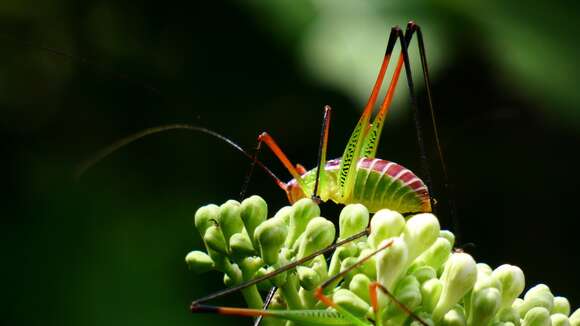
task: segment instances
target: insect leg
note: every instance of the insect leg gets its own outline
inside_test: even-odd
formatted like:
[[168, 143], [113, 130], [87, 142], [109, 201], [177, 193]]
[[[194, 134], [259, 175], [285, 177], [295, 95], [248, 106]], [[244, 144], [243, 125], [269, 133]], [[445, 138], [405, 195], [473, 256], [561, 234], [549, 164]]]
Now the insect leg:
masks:
[[351, 194], [355, 182], [354, 173], [355, 169], [353, 165], [355, 165], [361, 157], [361, 151], [364, 140], [369, 130], [369, 121], [385, 75], [397, 37], [397, 28], [392, 28], [388, 40], [384, 58], [376, 81], [370, 97], [360, 118], [352, 133], [342, 156], [338, 178], [338, 183], [342, 199], [347, 199]]
[[262, 132], [258, 137], [258, 148], [260, 147], [262, 142], [266, 144], [275, 155], [286, 168], [288, 171], [297, 182], [301, 189], [306, 194], [305, 190], [306, 188], [300, 174], [294, 165], [293, 165], [285, 154], [270, 135], [266, 132]]
[[430, 326], [401, 302], [381, 284], [375, 281], [370, 284], [369, 287], [371, 302], [373, 309], [377, 315], [377, 319], [381, 317], [378, 313], [380, 310], [378, 303], [378, 296], [377, 289], [379, 289], [386, 295], [402, 310], [408, 315], [412, 318], [417, 321], [421, 324], [425, 326]]
[[318, 190], [320, 181], [321, 173], [323, 173], [324, 166], [326, 162], [326, 158], [328, 139], [329, 128], [330, 124], [331, 112], [332, 110], [330, 106], [326, 105], [324, 109], [324, 114], [322, 126], [321, 131], [319, 147], [317, 163], [317, 168], [316, 179], [314, 188], [313, 193], [313, 199], [319, 201]]
[[195, 308], [203, 303], [216, 298], [239, 291], [240, 290], [251, 286], [285, 272], [305, 263], [320, 255], [324, 254], [344, 245], [369, 234], [370, 230], [366, 228], [366, 230], [345, 239], [337, 242], [329, 246], [293, 262], [281, 267], [276, 270], [230, 288], [222, 290], [193, 301], [191, 305], [192, 312], [196, 312]]
[[[317, 168], [316, 179], [312, 197], [316, 202], [320, 202], [320, 198], [318, 195], [318, 191], [321, 173], [322, 173], [324, 165], [326, 162], [326, 156], [331, 112], [332, 111], [331, 107], [327, 105], [324, 109], [324, 115], [321, 130], [320, 140], [318, 153], [317, 164]], [[274, 287], [270, 289], [270, 290], [265, 300], [263, 308], [264, 310], [267, 309], [278, 288]], [[260, 316], [255, 319], [254, 326], [259, 326], [263, 316]], [[257, 150], [256, 153], [257, 156]]]
[[[453, 186], [449, 179], [443, 150], [440, 142], [436, 119], [435, 111], [433, 105], [431, 86], [428, 67], [425, 47], [421, 27], [411, 20], [407, 25], [407, 29], [405, 35], [408, 39], [407, 46], [411, 40], [413, 33], [416, 33], [417, 37], [417, 41], [426, 91], [429, 113], [433, 130], [434, 139], [439, 162], [441, 166], [445, 191], [447, 192], [449, 213], [456, 235], [459, 235], [459, 228], [460, 230], [459, 220], [457, 216], [453, 193]], [[419, 128], [419, 123], [418, 118], [415, 118], [416, 128]]]

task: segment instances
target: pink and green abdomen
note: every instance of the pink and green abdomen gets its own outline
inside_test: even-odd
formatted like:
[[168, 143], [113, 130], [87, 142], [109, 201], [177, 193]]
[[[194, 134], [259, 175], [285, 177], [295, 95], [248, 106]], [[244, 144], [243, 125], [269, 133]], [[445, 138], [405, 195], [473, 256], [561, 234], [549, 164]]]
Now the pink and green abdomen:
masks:
[[[356, 177], [352, 194], [349, 198], [342, 199], [336, 182], [340, 164], [340, 159], [331, 160], [326, 163], [325, 172], [321, 177], [319, 194], [323, 201], [331, 200], [340, 204], [362, 203], [373, 213], [381, 209], [386, 208], [403, 213], [418, 212], [431, 212], [430, 195], [424, 182], [408, 169], [396, 163], [380, 159], [361, 158], [356, 164]], [[314, 169], [303, 175], [303, 179], [307, 187], [307, 193], [311, 193], [314, 186], [316, 170]], [[295, 184], [295, 179], [289, 182], [290, 187]]]

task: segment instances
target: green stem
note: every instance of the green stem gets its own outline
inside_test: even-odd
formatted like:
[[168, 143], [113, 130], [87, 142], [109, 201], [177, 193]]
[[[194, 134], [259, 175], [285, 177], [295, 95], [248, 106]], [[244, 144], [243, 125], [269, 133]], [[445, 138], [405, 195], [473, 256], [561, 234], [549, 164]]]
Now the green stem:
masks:
[[297, 286], [297, 276], [293, 273], [289, 273], [287, 281], [283, 284], [280, 288], [281, 293], [287, 303], [289, 309], [303, 309], [302, 303], [298, 293]]

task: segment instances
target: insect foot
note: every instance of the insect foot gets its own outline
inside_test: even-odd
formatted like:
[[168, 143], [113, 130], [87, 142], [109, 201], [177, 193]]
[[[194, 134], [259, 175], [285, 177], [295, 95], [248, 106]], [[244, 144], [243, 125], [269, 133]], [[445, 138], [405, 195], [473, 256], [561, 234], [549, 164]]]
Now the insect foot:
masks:
[[[230, 200], [220, 206], [212, 204], [199, 208], [195, 214], [195, 225], [204, 242], [205, 250], [193, 250], [185, 258], [188, 268], [197, 273], [222, 272], [227, 288], [194, 301], [191, 310], [196, 313], [209, 313], [247, 317], [264, 317], [262, 325], [390, 325], [504, 326], [567, 325], [580, 326], [580, 308], [573, 312], [567, 299], [553, 294], [548, 286], [542, 284], [531, 287], [524, 295], [525, 283], [524, 273], [519, 267], [505, 264], [493, 269], [485, 263], [477, 263], [471, 255], [453, 250], [455, 236], [451, 232], [440, 229], [439, 221], [433, 214], [423, 213], [405, 218], [399, 212], [383, 209], [371, 216], [366, 207], [360, 204], [346, 205], [339, 217], [339, 230], [327, 219], [323, 217], [315, 201], [305, 198], [281, 209], [270, 218], [266, 202], [260, 196], [252, 196], [241, 202]], [[208, 305], [207, 301], [238, 292], [242, 294], [248, 307], [223, 307]]]

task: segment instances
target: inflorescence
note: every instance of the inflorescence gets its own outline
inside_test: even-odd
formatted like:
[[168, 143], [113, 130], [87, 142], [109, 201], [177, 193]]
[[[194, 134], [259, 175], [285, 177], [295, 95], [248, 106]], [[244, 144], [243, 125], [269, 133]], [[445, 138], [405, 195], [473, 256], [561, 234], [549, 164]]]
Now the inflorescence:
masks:
[[[290, 206], [283, 207], [269, 220], [266, 202], [260, 196], [253, 196], [241, 202], [230, 200], [220, 206], [212, 204], [199, 208], [195, 215], [195, 224], [205, 244], [206, 252], [194, 251], [188, 253], [185, 259], [190, 269], [198, 273], [214, 270], [224, 273], [225, 286], [234, 286], [258, 277], [370, 228], [368, 235], [336, 248], [328, 261], [323, 254], [293, 269], [241, 290], [248, 307], [261, 310], [263, 303], [261, 292], [266, 292], [275, 285], [278, 289], [269, 309], [327, 309], [314, 295], [315, 290], [332, 276], [344, 271], [389, 242], [388, 246], [325, 288], [325, 293], [337, 304], [361, 319], [374, 319], [375, 315], [371, 307], [369, 284], [377, 280], [406, 307], [429, 325], [482, 325], [505, 326], [567, 325], [580, 326], [580, 308], [571, 314], [570, 304], [566, 298], [553, 295], [547, 285], [540, 284], [530, 288], [521, 299], [525, 284], [524, 274], [519, 267], [506, 264], [493, 269], [485, 263], [476, 263], [471, 255], [453, 249], [455, 237], [450, 231], [442, 230], [436, 217], [428, 213], [419, 214], [406, 218], [394, 211], [384, 209], [377, 212], [370, 218], [368, 210], [361, 204], [347, 205], [340, 214], [338, 240], [334, 224], [321, 216], [319, 206], [311, 199], [303, 199]], [[379, 297], [382, 325], [418, 324], [402, 309], [381, 293]], [[283, 325], [286, 321], [268, 320], [269, 325]]]

